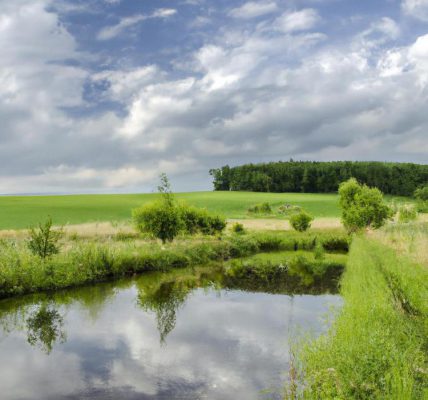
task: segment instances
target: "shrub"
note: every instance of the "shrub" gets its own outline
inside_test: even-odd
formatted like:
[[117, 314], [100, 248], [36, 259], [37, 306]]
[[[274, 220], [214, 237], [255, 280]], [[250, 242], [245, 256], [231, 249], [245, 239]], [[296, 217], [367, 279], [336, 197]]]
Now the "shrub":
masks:
[[186, 233], [193, 234], [200, 233], [208, 235], [212, 235], [220, 233], [224, 230], [226, 226], [226, 222], [224, 218], [218, 215], [212, 214], [206, 210], [184, 204], [181, 204], [179, 208], [180, 212], [180, 217], [182, 221], [182, 228]]
[[242, 223], [234, 223], [232, 227], [232, 232], [239, 234], [241, 234], [245, 233], [245, 229]]
[[160, 177], [161, 181], [158, 191], [161, 195], [161, 200], [159, 201], [147, 204], [139, 208], [132, 210], [132, 216], [135, 224], [138, 230], [143, 233], [147, 233], [157, 238], [162, 240], [163, 243], [170, 242], [178, 235], [182, 227], [182, 221], [179, 208], [175, 202], [173, 194], [171, 191], [170, 184], [166, 174], [162, 173]]
[[409, 205], [405, 205], [401, 207], [400, 206], [398, 213], [399, 218], [399, 222], [405, 223], [410, 222], [416, 220], [417, 216], [417, 212], [415, 208], [413, 206]]
[[422, 213], [428, 213], [428, 201], [418, 201], [416, 205], [416, 208], [417, 212]]
[[302, 211], [302, 208], [299, 206], [288, 204], [282, 204], [278, 209], [278, 213], [284, 215], [291, 215], [298, 212]]
[[265, 202], [263, 203], [257, 204], [248, 208], [248, 212], [250, 213], [259, 214], [270, 214], [272, 213], [272, 209], [269, 203]]
[[325, 250], [321, 243], [318, 242], [315, 247], [314, 250], [314, 259], [320, 261], [324, 260], [325, 256]]
[[376, 188], [369, 188], [368, 186], [359, 184], [356, 179], [352, 178], [347, 181], [340, 184], [339, 189], [340, 201], [340, 205], [342, 209], [342, 222], [349, 233], [355, 232], [361, 229], [370, 227], [376, 229], [384, 225], [387, 219], [391, 218], [393, 214], [392, 210], [384, 203], [382, 192]]
[[159, 201], [143, 205], [142, 207], [134, 209], [132, 212], [132, 217], [137, 228], [140, 232], [147, 233], [159, 239], [164, 243], [171, 241], [178, 235], [182, 227], [182, 221], [180, 217], [180, 213], [178, 207], [173, 204], [169, 204], [163, 201]]
[[348, 235], [342, 234], [344, 235], [339, 235], [324, 235], [319, 239], [321, 244], [325, 251], [330, 252], [348, 252], [351, 240]]
[[300, 211], [299, 213], [292, 215], [289, 219], [290, 223], [293, 228], [294, 229], [300, 232], [303, 232], [310, 228], [312, 222], [314, 218], [310, 215], [304, 211]]
[[250, 236], [238, 235], [234, 235], [229, 239], [230, 247], [230, 257], [243, 257], [257, 253], [259, 250], [259, 245], [256, 239]]
[[35, 227], [30, 228], [30, 238], [27, 243], [28, 247], [33, 254], [37, 255], [41, 258], [44, 259], [50, 256], [59, 252], [58, 240], [62, 237], [63, 233], [62, 229], [56, 231], [52, 229], [52, 219], [49, 217], [43, 226], [40, 222], [38, 229], [33, 228]]
[[428, 201], [428, 185], [424, 186], [417, 189], [416, 189], [414, 193], [414, 197], [418, 200], [423, 201]]

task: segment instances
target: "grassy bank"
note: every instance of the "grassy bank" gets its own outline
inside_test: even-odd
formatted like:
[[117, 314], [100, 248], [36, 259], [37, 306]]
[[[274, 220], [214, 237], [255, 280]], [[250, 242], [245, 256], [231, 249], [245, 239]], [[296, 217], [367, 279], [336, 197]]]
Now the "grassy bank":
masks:
[[149, 271], [164, 271], [174, 268], [179, 268], [251, 255], [261, 251], [298, 250], [312, 250], [318, 243], [328, 251], [342, 251], [348, 247], [347, 236], [336, 232], [300, 233], [289, 232], [271, 233], [259, 233], [240, 235], [229, 235], [216, 239], [207, 237], [185, 238], [164, 246], [154, 241], [123, 237], [104, 238], [100, 240], [75, 239], [63, 242], [61, 252], [46, 259], [41, 259], [30, 252], [24, 240], [0, 240], [0, 298], [46, 290], [53, 290], [101, 281], [111, 278]]
[[286, 287], [289, 293], [298, 294], [311, 294], [338, 293], [338, 281], [346, 265], [347, 255], [343, 254], [326, 254], [318, 249], [312, 252], [299, 250], [295, 251], [263, 253], [237, 260], [230, 261], [225, 273], [230, 285], [240, 286], [245, 285], [254, 291], [267, 290], [271, 293], [282, 293]]
[[[158, 194], [119, 194], [117, 195], [81, 195], [59, 196], [0, 196], [0, 229], [20, 229], [28, 227], [46, 219], [47, 215], [51, 216], [55, 224], [77, 224], [100, 221], [125, 221], [130, 219], [130, 210], [143, 204], [157, 199]], [[300, 206], [316, 217], [339, 217], [338, 198], [336, 194], [265, 193], [241, 192], [193, 192], [191, 193], [177, 193], [177, 198], [195, 206], [206, 208], [210, 211], [223, 214], [227, 218], [239, 219], [244, 218], [254, 218], [254, 215], [248, 215], [247, 211], [249, 207], [259, 203], [267, 202], [271, 204], [274, 209], [285, 203]], [[397, 202], [406, 200], [398, 198]]]
[[373, 239], [358, 237], [352, 243], [346, 270], [342, 279], [341, 293], [344, 299], [344, 305], [328, 333], [315, 341], [305, 345], [298, 355], [300, 387], [301, 391], [297, 397], [295, 389], [295, 382], [291, 382], [289, 397], [294, 398], [298, 397], [310, 399], [426, 399], [428, 395], [428, 304], [427, 300], [428, 286], [428, 268], [415, 262], [404, 255], [398, 256], [395, 250]]

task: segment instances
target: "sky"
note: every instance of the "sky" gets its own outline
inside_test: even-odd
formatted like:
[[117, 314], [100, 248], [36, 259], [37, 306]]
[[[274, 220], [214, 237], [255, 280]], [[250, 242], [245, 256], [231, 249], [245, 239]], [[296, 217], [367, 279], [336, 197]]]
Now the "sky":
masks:
[[282, 160], [372, 160], [428, 163], [428, 0], [17, 0], [0, 0], [0, 193], [96, 193], [151, 192], [157, 186], [160, 173], [166, 172], [176, 191], [210, 190], [212, 186], [208, 170], [225, 165]]

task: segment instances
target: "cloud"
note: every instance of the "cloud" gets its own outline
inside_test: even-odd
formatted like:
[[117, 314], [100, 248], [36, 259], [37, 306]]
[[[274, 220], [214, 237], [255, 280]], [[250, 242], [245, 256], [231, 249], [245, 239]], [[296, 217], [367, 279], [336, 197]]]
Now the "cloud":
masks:
[[403, 0], [402, 3], [402, 8], [405, 13], [417, 19], [423, 20], [424, 21], [428, 21], [428, 0]]
[[129, 17], [122, 18], [117, 25], [110, 26], [106, 27], [100, 30], [97, 36], [98, 40], [109, 40], [121, 34], [125, 29], [135, 25], [145, 20], [159, 18], [163, 19], [168, 18], [172, 16], [178, 12], [174, 9], [156, 9], [151, 15], [145, 15], [141, 14]]
[[[427, 162], [426, 148], [422, 146], [428, 127], [426, 108], [428, 97], [428, 35], [403, 37], [399, 23], [388, 17], [374, 19], [351, 36], [341, 40], [328, 36], [323, 30], [328, 20], [314, 9], [279, 10], [263, 15], [254, 25], [240, 20], [225, 20], [219, 26], [216, 14], [210, 14], [212, 24], [193, 42], [187, 26], [201, 10], [184, 21], [185, 31], [189, 38], [185, 45], [175, 44], [174, 52], [150, 53], [132, 47], [110, 55], [109, 50], [114, 43], [94, 43], [104, 49], [91, 55], [69, 27], [69, 21], [47, 0], [18, 0], [14, 2], [0, 2], [0, 121], [0, 157], [2, 161], [0, 192], [116, 191], [152, 190], [161, 171], [166, 170], [180, 190], [210, 189], [209, 169], [220, 165], [294, 158], [319, 159], [380, 159]], [[173, 13], [158, 10], [152, 18], [163, 18]]]
[[264, 15], [273, 13], [278, 9], [277, 4], [273, 1], [252, 1], [245, 3], [240, 7], [234, 8], [229, 11], [228, 15], [235, 18], [248, 19], [256, 18]]
[[303, 9], [298, 11], [292, 12], [287, 12], [283, 13], [280, 17], [275, 20], [274, 24], [277, 29], [287, 33], [307, 30], [312, 28], [320, 21], [320, 17], [315, 9]]

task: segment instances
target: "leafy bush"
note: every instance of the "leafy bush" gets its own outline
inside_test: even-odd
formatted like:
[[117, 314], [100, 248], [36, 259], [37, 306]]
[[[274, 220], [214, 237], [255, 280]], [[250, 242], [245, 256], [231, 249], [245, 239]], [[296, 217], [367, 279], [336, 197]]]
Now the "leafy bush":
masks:
[[418, 201], [416, 205], [416, 208], [417, 212], [422, 213], [428, 213], [428, 201]]
[[269, 203], [265, 202], [263, 203], [257, 204], [248, 208], [248, 212], [250, 213], [259, 214], [270, 214], [272, 213], [272, 209]]
[[417, 212], [424, 213], [428, 213], [428, 185], [424, 186], [417, 189], [416, 189], [414, 193], [414, 196], [417, 200], [416, 208]]
[[229, 240], [229, 244], [230, 248], [229, 252], [231, 257], [243, 257], [257, 253], [259, 250], [259, 246], [258, 242], [255, 238], [251, 236], [241, 235], [233, 235]]
[[200, 233], [208, 235], [212, 235], [220, 233], [224, 230], [226, 226], [226, 222], [224, 218], [218, 215], [212, 214], [206, 210], [184, 204], [181, 204], [179, 208], [180, 210], [180, 217], [182, 220], [182, 226], [185, 233], [193, 234]]
[[157, 238], [162, 240], [163, 243], [170, 242], [177, 236], [182, 228], [182, 221], [179, 208], [173, 204], [169, 204], [163, 201], [158, 201], [152, 203], [146, 204], [141, 207], [132, 210], [132, 217], [137, 228], [140, 232], [147, 233]]
[[416, 220], [417, 216], [417, 212], [415, 208], [413, 206], [409, 205], [405, 205], [401, 207], [400, 206], [398, 213], [400, 223], [401, 222], [405, 223], [410, 222]]
[[324, 260], [325, 256], [325, 250], [321, 243], [317, 243], [314, 249], [314, 259], [320, 261]]
[[318, 239], [322, 246], [325, 251], [330, 252], [348, 252], [351, 241], [349, 237], [343, 234], [341, 235], [334, 234], [332, 235], [327, 234], [323, 235]]
[[300, 211], [299, 213], [291, 215], [289, 219], [290, 223], [293, 228], [294, 229], [300, 232], [303, 232], [310, 228], [312, 222], [314, 218], [310, 215], [304, 211]]
[[424, 186], [417, 189], [416, 189], [414, 193], [414, 197], [418, 200], [423, 201], [428, 201], [428, 185]]
[[239, 234], [241, 234], [245, 233], [245, 229], [242, 223], [234, 223], [232, 227], [232, 232]]
[[56, 230], [56, 231], [52, 229], [52, 219], [49, 217], [44, 225], [40, 224], [38, 229], [32, 228], [30, 230], [30, 238], [27, 243], [28, 247], [33, 254], [38, 256], [43, 259], [48, 257], [59, 252], [59, 248], [58, 243], [63, 234], [63, 230]]
[[179, 208], [176, 204], [167, 176], [163, 172], [160, 176], [161, 183], [158, 187], [158, 191], [161, 195], [161, 200], [159, 201], [147, 204], [139, 208], [132, 210], [132, 216], [135, 224], [138, 230], [143, 233], [147, 233], [159, 239], [161, 239], [164, 244], [168, 241], [172, 241], [178, 234], [182, 228], [182, 221]]
[[352, 178], [339, 185], [340, 204], [342, 211], [342, 222], [349, 233], [355, 232], [364, 228], [370, 227], [376, 229], [384, 225], [387, 219], [391, 218], [393, 214], [392, 210], [384, 203], [382, 192], [376, 188], [369, 188], [368, 186], [359, 184], [356, 179]]
[[299, 206], [288, 204], [282, 204], [278, 209], [278, 213], [284, 215], [291, 215], [298, 212], [302, 211], [302, 208]]

